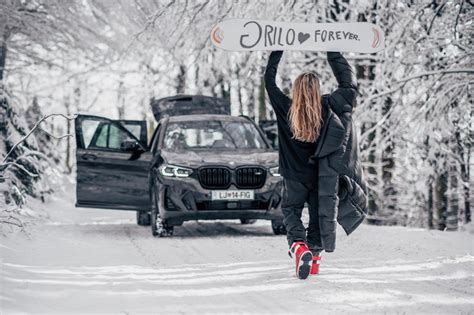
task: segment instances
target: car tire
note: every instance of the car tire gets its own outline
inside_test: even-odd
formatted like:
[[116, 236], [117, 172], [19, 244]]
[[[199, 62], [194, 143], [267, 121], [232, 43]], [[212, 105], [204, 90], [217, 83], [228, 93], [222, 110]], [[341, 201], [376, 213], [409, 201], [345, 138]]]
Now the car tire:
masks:
[[158, 202], [155, 191], [152, 194], [152, 199], [151, 222], [151, 227], [152, 235], [155, 237], [161, 237], [172, 236], [174, 231], [174, 226], [172, 226], [168, 225], [166, 221], [161, 219], [159, 212], [158, 203]]
[[151, 224], [151, 216], [149, 212], [137, 211], [136, 216], [137, 220], [137, 224], [140, 226], [147, 226]]
[[241, 224], [245, 225], [248, 224], [253, 224], [258, 220], [254, 219], [240, 219]]
[[287, 233], [286, 228], [282, 221], [280, 221], [272, 220], [272, 224], [271, 222], [273, 233], [276, 235], [286, 235]]
[[156, 214], [152, 224], [152, 235], [155, 237], [168, 237], [173, 235], [174, 231], [174, 226], [168, 225], [165, 220], [162, 220], [159, 214]]

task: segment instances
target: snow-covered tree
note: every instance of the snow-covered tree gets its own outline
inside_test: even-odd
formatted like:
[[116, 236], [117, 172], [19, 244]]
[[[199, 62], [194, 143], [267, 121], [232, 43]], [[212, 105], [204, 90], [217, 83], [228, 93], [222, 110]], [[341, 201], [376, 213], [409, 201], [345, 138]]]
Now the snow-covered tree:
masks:
[[39, 159], [36, 153], [40, 154], [38, 150], [37, 143], [35, 138], [30, 138], [17, 145], [27, 134], [29, 130], [17, 108], [11, 100], [3, 87], [0, 87], [0, 102], [6, 113], [4, 128], [2, 131], [3, 136], [1, 141], [2, 148], [1, 155], [3, 160], [11, 150], [9, 159], [3, 161], [2, 166], [3, 170], [2, 175], [3, 180], [8, 180], [10, 184], [10, 190], [6, 199], [13, 199], [16, 204], [23, 205], [25, 194], [39, 196], [34, 184], [44, 170], [44, 166], [39, 163]]
[[[94, 0], [69, 1], [66, 6], [61, 0], [7, 0], [0, 4], [0, 32], [3, 38], [0, 54], [0, 68], [5, 68], [3, 78], [14, 100], [24, 109], [36, 98], [39, 105], [48, 104], [47, 114], [59, 109], [66, 114], [84, 111], [115, 117], [145, 118], [153, 122], [149, 107], [149, 99], [179, 93], [201, 93], [231, 99], [233, 114], [244, 114], [256, 119], [271, 119], [273, 115], [264, 91], [262, 77], [268, 52], [225, 52], [210, 45], [209, 32], [216, 23], [225, 18], [248, 18], [300, 22], [349, 22], [366, 21], [379, 24], [386, 33], [386, 50], [376, 54], [345, 54], [356, 70], [360, 94], [355, 116], [361, 135], [362, 157], [369, 185], [370, 197], [369, 223], [414, 225], [456, 230], [458, 223], [470, 221], [471, 180], [473, 127], [472, 116], [472, 2], [463, 0], [447, 1], [332, 0], [320, 1], [221, 1], [217, 0], [175, 1], [118, 0], [113, 2]], [[279, 71], [282, 88], [289, 93], [292, 79], [302, 71], [313, 70], [320, 76], [324, 92], [328, 92], [336, 85], [323, 53], [287, 52]], [[64, 148], [67, 168], [73, 166], [71, 144]], [[62, 120], [54, 123], [52, 129], [64, 133], [71, 132]]]

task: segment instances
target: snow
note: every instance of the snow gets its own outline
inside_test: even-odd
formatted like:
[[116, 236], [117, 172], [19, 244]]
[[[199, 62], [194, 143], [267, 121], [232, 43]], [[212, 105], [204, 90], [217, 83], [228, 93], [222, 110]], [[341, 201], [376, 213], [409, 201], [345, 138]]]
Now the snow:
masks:
[[134, 212], [91, 209], [75, 209], [72, 191], [69, 186], [64, 197], [55, 197], [46, 204], [35, 203], [36, 211], [48, 214], [39, 218], [23, 232], [9, 233], [1, 238], [1, 277], [0, 302], [2, 314], [31, 313], [64, 314], [75, 313], [90, 314], [117, 313], [140, 314], [251, 313], [307, 313], [310, 309], [322, 313], [410, 313], [443, 314], [470, 313], [474, 310], [473, 287], [474, 255], [473, 233], [467, 232], [447, 232], [399, 227], [382, 227], [363, 225], [349, 238], [339, 229], [336, 252], [323, 254], [321, 274], [304, 281], [295, 278], [292, 260], [288, 258], [285, 236], [274, 236], [268, 221], [259, 221], [252, 225], [240, 225], [238, 221], [190, 222], [176, 228], [173, 238], [152, 238], [149, 227], [136, 226]]

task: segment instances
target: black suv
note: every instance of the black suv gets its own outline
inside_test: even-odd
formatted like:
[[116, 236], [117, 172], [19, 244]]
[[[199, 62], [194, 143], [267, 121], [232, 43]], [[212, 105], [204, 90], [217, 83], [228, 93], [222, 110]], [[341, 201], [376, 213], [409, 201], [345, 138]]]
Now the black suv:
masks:
[[230, 116], [230, 105], [220, 99], [203, 96], [189, 96], [183, 95], [152, 101], [152, 109], [158, 123], [148, 146], [146, 121], [115, 120], [89, 115], [80, 115], [75, 119], [77, 171], [76, 207], [87, 207], [132, 210], [137, 211], [138, 225], [151, 225], [154, 237], [172, 235], [174, 227], [188, 220], [227, 219], [240, 219], [242, 223], [249, 223], [257, 219], [272, 219], [272, 228], [275, 234], [285, 234], [280, 207], [282, 182], [278, 170], [278, 154], [269, 145], [262, 132], [250, 118]]

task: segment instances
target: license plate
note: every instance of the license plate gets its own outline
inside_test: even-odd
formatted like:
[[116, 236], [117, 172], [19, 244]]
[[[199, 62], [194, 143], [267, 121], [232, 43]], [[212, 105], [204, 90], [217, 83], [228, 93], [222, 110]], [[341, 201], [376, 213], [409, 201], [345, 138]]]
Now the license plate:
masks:
[[212, 193], [211, 199], [214, 200], [254, 200], [254, 191], [252, 190], [213, 190]]

